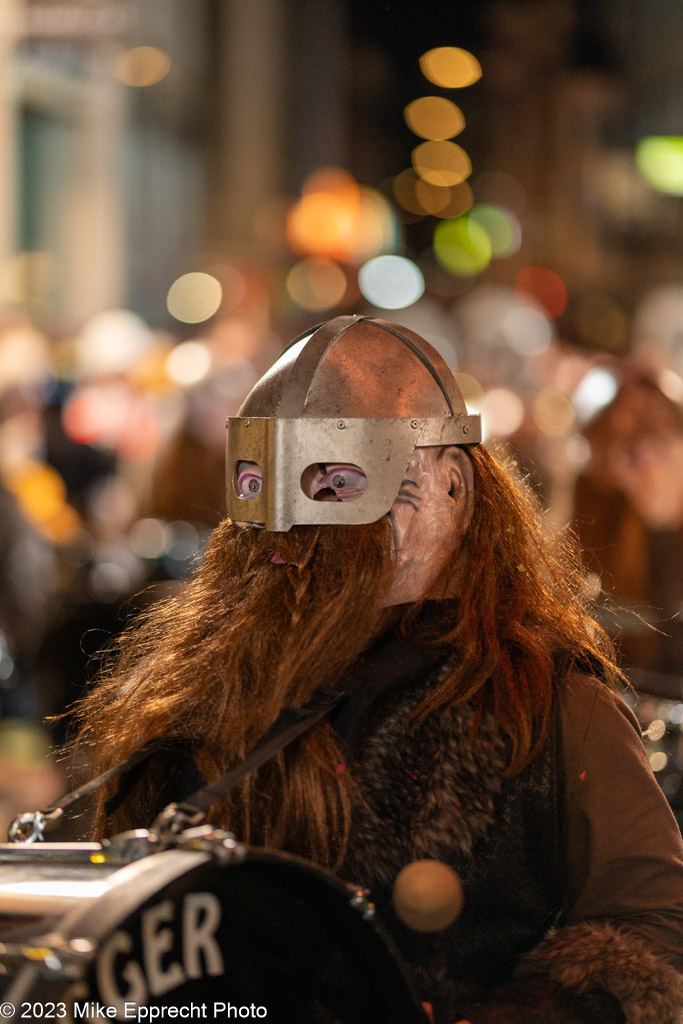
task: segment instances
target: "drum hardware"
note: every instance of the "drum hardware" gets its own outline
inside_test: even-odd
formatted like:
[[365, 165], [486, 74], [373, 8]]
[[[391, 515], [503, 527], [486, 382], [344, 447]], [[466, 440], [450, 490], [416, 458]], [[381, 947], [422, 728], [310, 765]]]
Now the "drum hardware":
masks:
[[349, 901], [350, 906], [359, 912], [364, 920], [370, 920], [374, 918], [376, 910], [374, 903], [369, 900], [370, 890], [363, 888], [358, 888], [349, 883], [349, 889], [353, 892]]
[[45, 831], [54, 828], [63, 817], [64, 811], [61, 806], [51, 810], [22, 813], [12, 821], [8, 833], [9, 842], [33, 843], [44, 841]]
[[[122, 833], [100, 843], [49, 843], [43, 839], [71, 804], [118, 777], [169, 742], [156, 742], [43, 810], [18, 816], [10, 830], [11, 843], [0, 847], [0, 926], [6, 942], [0, 945], [0, 972], [4, 999], [17, 1007], [61, 1000], [98, 1015], [100, 1006], [113, 1007], [117, 1020], [128, 1020], [126, 1005], [173, 1007], [213, 1000], [213, 1006], [263, 1004], [287, 1024], [309, 1020], [321, 1005], [332, 1019], [349, 1024], [380, 1024], [384, 1021], [424, 1024], [424, 1014], [395, 950], [378, 921], [367, 890], [346, 884], [298, 857], [244, 848], [231, 833], [204, 823], [210, 807], [249, 774], [327, 715], [347, 695], [321, 686], [304, 707], [286, 708], [240, 764], [181, 803], [168, 805], [149, 828]], [[285, 944], [272, 922], [279, 919], [291, 928]]]
[[173, 802], [165, 807], [153, 822], [152, 831], [164, 842], [194, 826], [200, 825], [206, 813], [202, 810], [185, 804]]
[[33, 939], [31, 943], [0, 943], [0, 973], [6, 975], [26, 966], [32, 967], [35, 973], [49, 980], [74, 980], [82, 978], [85, 967], [91, 960], [97, 949], [97, 944], [86, 938], [82, 937], [67, 939], [55, 933]]
[[[287, 1024], [319, 1019], [343, 1024], [426, 1024], [418, 998], [407, 978], [395, 948], [377, 920], [366, 889], [350, 886], [296, 856], [244, 848], [228, 834], [203, 825], [174, 836], [170, 848], [160, 850], [153, 836], [143, 832], [119, 835], [107, 845], [84, 844], [79, 863], [74, 854], [79, 844], [10, 844], [0, 849], [0, 1000], [17, 1008], [7, 1024], [27, 1016], [37, 1019], [31, 1008], [64, 1004], [67, 1019], [97, 1019], [105, 1008], [106, 1016], [122, 1022], [131, 1018], [129, 1007], [159, 1007], [156, 1019], [172, 1015], [162, 1008], [206, 1004], [207, 1008], [257, 1004], [266, 1013]], [[61, 845], [65, 855], [62, 869], [52, 856]], [[134, 858], [123, 865], [124, 854]]]
[[189, 850], [208, 853], [216, 859], [222, 862], [243, 857], [246, 853], [246, 848], [236, 840], [232, 833], [217, 829], [210, 825], [201, 825], [181, 832], [159, 833], [154, 827], [150, 830], [134, 830], [122, 833], [101, 844], [99, 856], [94, 857], [96, 862], [118, 864], [126, 864], [171, 849]]

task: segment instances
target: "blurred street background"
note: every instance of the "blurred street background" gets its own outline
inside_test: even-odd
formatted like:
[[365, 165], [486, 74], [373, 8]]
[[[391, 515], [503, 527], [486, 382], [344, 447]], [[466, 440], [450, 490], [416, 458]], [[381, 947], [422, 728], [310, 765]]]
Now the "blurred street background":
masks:
[[455, 370], [470, 411], [482, 412], [487, 441], [511, 450], [542, 499], [551, 530], [574, 529], [585, 549], [587, 589], [616, 641], [630, 676], [652, 766], [680, 821], [683, 811], [683, 11], [680, 0], [35, 0], [0, 0], [0, 827], [19, 811], [47, 804], [66, 784], [54, 751], [69, 731], [65, 710], [81, 694], [96, 654], [142, 604], [171, 593], [200, 557], [208, 535], [224, 513], [224, 421], [289, 340], [305, 328], [340, 313], [367, 312], [404, 324], [431, 340]]

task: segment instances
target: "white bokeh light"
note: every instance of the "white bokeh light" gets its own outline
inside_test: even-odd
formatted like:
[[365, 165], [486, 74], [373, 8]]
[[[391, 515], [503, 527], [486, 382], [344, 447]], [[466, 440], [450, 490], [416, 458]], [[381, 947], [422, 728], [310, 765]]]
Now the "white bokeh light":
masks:
[[538, 356], [549, 348], [553, 338], [553, 328], [548, 318], [539, 310], [525, 306], [517, 306], [507, 313], [502, 324], [502, 331], [509, 346], [520, 355], [527, 357]]
[[591, 419], [596, 413], [613, 399], [618, 389], [618, 384], [614, 375], [607, 369], [600, 367], [593, 368], [584, 376], [573, 395], [573, 402], [579, 421], [584, 423]]
[[480, 405], [483, 429], [485, 438], [494, 437], [506, 437], [516, 432], [522, 424], [524, 417], [524, 406], [521, 400], [514, 392], [504, 388], [494, 388], [486, 393]]
[[170, 378], [180, 385], [188, 386], [197, 383], [205, 377], [211, 368], [212, 359], [210, 351], [206, 345], [196, 341], [186, 341], [173, 348], [166, 359], [166, 370]]
[[207, 320], [217, 312], [221, 304], [222, 298], [222, 286], [216, 278], [209, 274], [201, 272], [191, 272], [180, 277], [171, 285], [167, 298], [167, 308], [174, 318], [185, 323], [198, 323]]
[[359, 287], [366, 300], [381, 309], [399, 309], [407, 307], [416, 302], [424, 293], [425, 285], [422, 273], [412, 261], [400, 256], [387, 255], [376, 257], [370, 260], [361, 267], [358, 276]]

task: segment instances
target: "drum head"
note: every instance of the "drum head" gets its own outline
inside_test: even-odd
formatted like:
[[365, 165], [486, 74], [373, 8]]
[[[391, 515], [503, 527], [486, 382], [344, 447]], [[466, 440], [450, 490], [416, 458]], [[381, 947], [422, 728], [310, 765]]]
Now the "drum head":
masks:
[[351, 903], [352, 891], [328, 874], [297, 858], [252, 851], [244, 858], [223, 863], [207, 856], [170, 851], [130, 865], [117, 874], [128, 876], [92, 905], [65, 919], [63, 933], [66, 938], [89, 936], [98, 943], [98, 953], [88, 970], [86, 980], [70, 991], [82, 1003], [116, 1007], [116, 1020], [131, 1020], [131, 1006], [201, 1007], [193, 1012], [210, 1020], [261, 1019], [284, 1024], [424, 1024], [425, 1018], [386, 936]]

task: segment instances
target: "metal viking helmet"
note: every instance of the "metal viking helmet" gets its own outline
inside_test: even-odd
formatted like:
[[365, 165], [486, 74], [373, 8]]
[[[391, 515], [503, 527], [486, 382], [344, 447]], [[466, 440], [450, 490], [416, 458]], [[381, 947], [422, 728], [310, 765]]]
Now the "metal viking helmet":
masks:
[[[389, 511], [398, 493], [414, 447], [471, 444], [481, 441], [480, 416], [469, 415], [453, 374], [439, 353], [420, 336], [395, 324], [365, 316], [337, 316], [294, 341], [248, 394], [237, 416], [228, 418], [227, 461], [227, 512], [234, 521], [262, 526], [271, 531], [286, 532], [294, 525], [359, 524], [375, 522]], [[308, 474], [331, 467], [329, 487], [346, 486], [335, 500], [317, 501], [302, 488]]]

